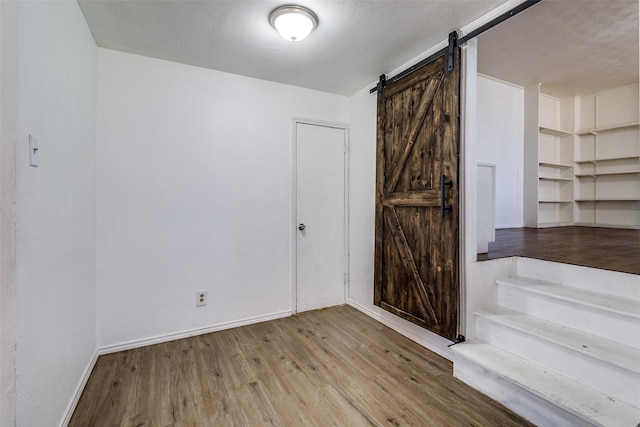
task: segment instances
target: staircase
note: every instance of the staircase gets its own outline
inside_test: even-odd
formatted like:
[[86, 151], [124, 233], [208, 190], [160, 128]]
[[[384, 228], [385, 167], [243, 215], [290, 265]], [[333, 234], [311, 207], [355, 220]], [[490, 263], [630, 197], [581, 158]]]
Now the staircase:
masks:
[[454, 376], [488, 395], [539, 426], [640, 426], [640, 276], [522, 258], [517, 258], [516, 274], [496, 279], [496, 300], [494, 307], [475, 313], [476, 340], [454, 345]]

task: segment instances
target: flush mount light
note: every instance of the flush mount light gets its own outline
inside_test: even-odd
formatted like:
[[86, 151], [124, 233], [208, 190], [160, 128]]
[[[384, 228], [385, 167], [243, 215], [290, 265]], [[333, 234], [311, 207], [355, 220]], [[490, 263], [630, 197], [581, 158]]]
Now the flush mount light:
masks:
[[279, 7], [272, 11], [269, 17], [270, 24], [274, 27], [285, 40], [294, 41], [300, 41], [307, 37], [318, 25], [318, 20], [315, 14], [310, 10], [301, 6], [293, 5], [286, 5]]

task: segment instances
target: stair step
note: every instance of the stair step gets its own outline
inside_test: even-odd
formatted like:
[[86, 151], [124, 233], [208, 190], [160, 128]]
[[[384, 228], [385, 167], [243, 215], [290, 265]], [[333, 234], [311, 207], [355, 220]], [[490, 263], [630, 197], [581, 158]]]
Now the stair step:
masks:
[[467, 342], [453, 346], [454, 360], [454, 376], [483, 392], [538, 425], [586, 425], [609, 426], [636, 426], [640, 420], [640, 410], [613, 397], [590, 388], [489, 344], [478, 342]]
[[640, 301], [603, 294], [549, 282], [516, 276], [501, 278], [496, 281], [498, 287], [497, 300], [499, 306], [514, 310], [579, 330], [640, 349], [640, 336], [637, 332], [640, 327]]
[[557, 372], [578, 382], [601, 391], [632, 405], [640, 407], [640, 349], [628, 346], [603, 338], [521, 313], [501, 308], [476, 313], [478, 339], [506, 351]]
[[513, 286], [525, 287], [529, 292], [538, 294], [551, 296], [558, 299], [583, 305], [602, 310], [633, 317], [640, 319], [640, 304], [636, 301], [630, 299], [618, 297], [549, 282], [522, 277], [509, 277], [504, 279], [498, 279], [497, 282], [501, 284], [507, 284]]
[[518, 257], [516, 266], [517, 276], [526, 277], [551, 282], [556, 282], [560, 284], [609, 295], [640, 301], [640, 275], [605, 270], [528, 258]]

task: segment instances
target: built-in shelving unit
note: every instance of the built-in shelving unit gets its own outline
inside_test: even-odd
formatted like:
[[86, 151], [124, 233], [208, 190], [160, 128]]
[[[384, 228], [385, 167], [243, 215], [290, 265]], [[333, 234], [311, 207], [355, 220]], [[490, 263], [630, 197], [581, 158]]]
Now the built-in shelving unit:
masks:
[[525, 189], [524, 193], [525, 201], [524, 218], [526, 227], [546, 227], [566, 225], [573, 222], [574, 142], [574, 114], [575, 98], [560, 99], [541, 93], [539, 84], [525, 88], [525, 156], [524, 173]]
[[525, 227], [542, 227], [576, 225], [628, 228], [640, 228], [640, 127], [637, 84], [582, 97], [557, 98], [541, 92], [542, 87], [538, 84], [525, 88], [524, 209]]
[[580, 225], [627, 228], [640, 228], [640, 148], [638, 96], [638, 84], [580, 98], [579, 107], [580, 112], [578, 138], [575, 148], [575, 223]]

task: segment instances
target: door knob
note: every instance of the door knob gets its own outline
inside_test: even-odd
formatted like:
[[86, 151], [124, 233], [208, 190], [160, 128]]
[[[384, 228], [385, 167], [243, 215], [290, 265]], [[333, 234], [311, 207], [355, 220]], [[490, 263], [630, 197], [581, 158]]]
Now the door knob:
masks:
[[300, 223], [298, 227], [299, 230], [302, 231], [306, 229], [306, 226], [302, 223]]

